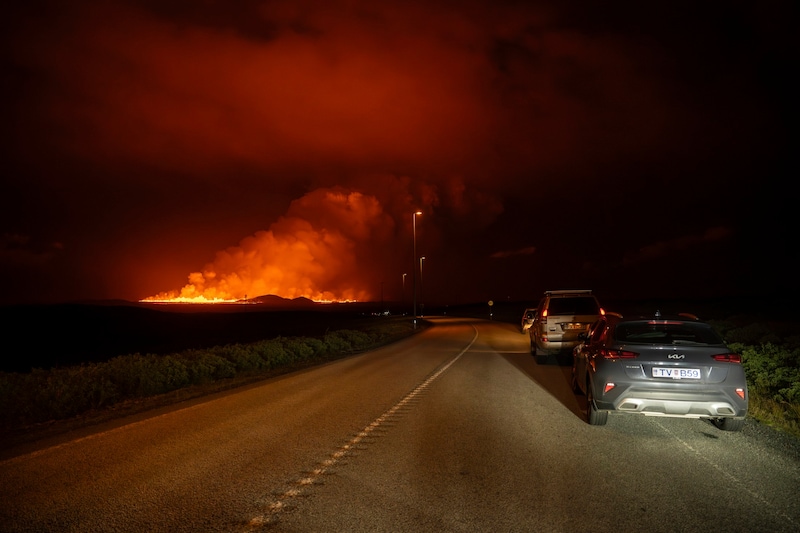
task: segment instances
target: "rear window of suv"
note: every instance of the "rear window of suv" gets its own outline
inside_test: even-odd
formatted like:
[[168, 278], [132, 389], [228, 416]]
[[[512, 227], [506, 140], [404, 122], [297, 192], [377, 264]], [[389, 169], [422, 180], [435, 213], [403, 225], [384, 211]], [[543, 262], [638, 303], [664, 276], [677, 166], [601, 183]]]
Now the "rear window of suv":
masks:
[[599, 306], [596, 299], [590, 296], [588, 297], [573, 297], [551, 298], [548, 307], [548, 316], [559, 315], [596, 315], [600, 313]]
[[707, 324], [664, 321], [638, 321], [618, 324], [614, 332], [614, 338], [619, 341], [629, 343], [654, 344], [678, 344], [682, 343], [693, 344], [703, 344], [714, 345], [723, 344], [722, 338], [712, 329]]

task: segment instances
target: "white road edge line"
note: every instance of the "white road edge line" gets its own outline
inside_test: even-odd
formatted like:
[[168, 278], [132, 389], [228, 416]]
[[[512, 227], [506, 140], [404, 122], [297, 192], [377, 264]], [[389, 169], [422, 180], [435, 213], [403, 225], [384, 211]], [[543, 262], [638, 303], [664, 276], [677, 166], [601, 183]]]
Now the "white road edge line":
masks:
[[775, 508], [767, 499], [758, 493], [748, 488], [736, 477], [711, 460], [698, 450], [682, 439], [672, 431], [657, 420], [653, 420], [661, 429], [697, 456], [730, 480], [736, 486], [741, 487], [744, 491], [752, 496], [756, 500], [763, 504], [775, 514], [783, 518], [793, 525], [795, 521], [789, 516]]
[[[323, 475], [341, 459], [347, 455], [357, 444], [379, 427], [388, 419], [427, 388], [456, 362], [462, 355], [468, 351], [478, 338], [478, 329], [473, 325], [474, 336], [467, 346], [459, 353], [438, 369], [393, 406], [369, 424], [344, 445], [331, 454], [329, 458], [322, 462], [320, 466], [311, 470], [308, 474], [291, 484], [298, 487], [313, 486], [319, 477]], [[299, 488], [293, 488], [281, 494], [278, 498], [267, 505], [267, 513], [253, 517], [247, 524], [251, 527], [259, 527], [273, 523], [277, 518], [278, 514], [287, 508], [287, 501], [304, 495], [303, 490]]]

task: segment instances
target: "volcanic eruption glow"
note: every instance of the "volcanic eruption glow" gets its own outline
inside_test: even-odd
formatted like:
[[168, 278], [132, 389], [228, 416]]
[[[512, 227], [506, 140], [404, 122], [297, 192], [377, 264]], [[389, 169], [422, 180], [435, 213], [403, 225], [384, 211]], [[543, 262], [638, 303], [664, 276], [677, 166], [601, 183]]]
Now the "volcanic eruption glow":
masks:
[[306, 298], [316, 302], [340, 302], [369, 300], [372, 296], [369, 276], [359, 270], [359, 260], [375, 243], [386, 239], [394, 228], [394, 220], [385, 213], [379, 201], [372, 196], [339, 188], [316, 190], [293, 202], [286, 215], [278, 219], [268, 230], [260, 231], [243, 239], [240, 243], [217, 253], [215, 259], [200, 272], [191, 273], [185, 286], [178, 290], [167, 291], [142, 299], [141, 302], [196, 303], [202, 304], [239, 302], [251, 297], [273, 295], [288, 299]]

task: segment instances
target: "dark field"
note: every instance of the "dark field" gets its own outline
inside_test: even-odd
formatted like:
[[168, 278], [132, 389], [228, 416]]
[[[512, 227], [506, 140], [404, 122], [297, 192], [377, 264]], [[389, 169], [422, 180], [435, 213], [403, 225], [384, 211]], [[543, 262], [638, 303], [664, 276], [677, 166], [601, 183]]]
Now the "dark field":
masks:
[[[0, 372], [28, 372], [33, 368], [47, 368], [104, 361], [116, 356], [137, 353], [163, 354], [227, 344], [246, 343], [281, 336], [322, 336], [328, 331], [340, 329], [359, 329], [382, 318], [372, 315], [387, 306], [396, 315], [402, 313], [404, 306], [389, 303], [383, 306], [377, 303], [308, 305], [297, 308], [254, 305], [146, 305], [128, 302], [93, 303], [40, 306], [0, 306], [3, 339]], [[800, 315], [791, 304], [795, 298], [764, 298], [750, 297], [691, 301], [684, 300], [616, 301], [601, 297], [604, 309], [623, 313], [650, 314], [659, 308], [663, 313], [690, 312], [709, 320], [736, 320], [742, 325], [752, 322], [773, 322], [783, 329], [798, 330]], [[534, 307], [538, 302], [507, 302], [495, 302], [491, 309], [491, 319], [517, 325], [526, 306]], [[490, 308], [486, 302], [467, 305], [437, 307], [426, 310], [426, 314], [490, 318]]]
[[143, 305], [133, 303], [67, 304], [43, 306], [16, 306], [2, 307], [3, 354], [0, 363], [0, 372], [27, 372], [34, 368], [47, 368], [108, 360], [116, 356], [137, 353], [163, 354], [227, 344], [245, 343], [282, 336], [322, 336], [327, 331], [341, 329], [358, 329], [367, 321], [381, 320], [364, 306], [322, 306], [318, 309], [279, 309], [250, 305]]

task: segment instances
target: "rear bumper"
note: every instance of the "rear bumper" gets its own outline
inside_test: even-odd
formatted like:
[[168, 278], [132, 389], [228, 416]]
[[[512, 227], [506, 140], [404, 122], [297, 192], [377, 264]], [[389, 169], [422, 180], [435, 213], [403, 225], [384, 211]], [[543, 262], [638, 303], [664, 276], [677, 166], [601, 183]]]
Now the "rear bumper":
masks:
[[572, 353], [573, 348], [581, 342], [577, 340], [573, 341], [557, 341], [543, 342], [537, 339], [536, 344], [537, 352], [543, 354], [552, 355], [562, 353]]
[[598, 409], [641, 414], [651, 416], [660, 416], [690, 418], [698, 418], [743, 417], [747, 415], [747, 400], [742, 400], [731, 391], [717, 389], [712, 390], [672, 391], [659, 390], [655, 391], [638, 389], [631, 387], [626, 390], [614, 391], [602, 396], [595, 395]]

